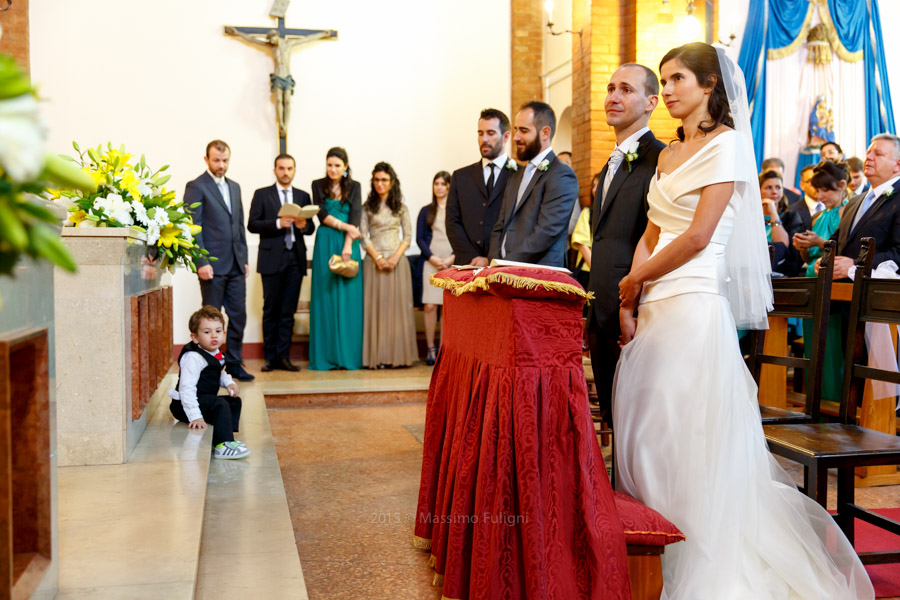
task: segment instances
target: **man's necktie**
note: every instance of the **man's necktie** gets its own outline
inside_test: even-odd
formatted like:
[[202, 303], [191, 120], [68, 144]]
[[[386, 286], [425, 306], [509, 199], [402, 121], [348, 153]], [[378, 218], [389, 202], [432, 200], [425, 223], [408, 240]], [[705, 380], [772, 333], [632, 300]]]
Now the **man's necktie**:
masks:
[[219, 189], [226, 206], [226, 207], [230, 214], [232, 211], [229, 195], [227, 193], [227, 189], [224, 177], [217, 185]]
[[487, 166], [490, 168], [490, 174], [486, 185], [488, 198], [490, 198], [492, 194], [495, 183], [495, 169], [496, 165], [492, 162], [489, 162]]
[[[526, 166], [525, 172], [519, 186], [516, 203], [511, 214], [507, 216], [508, 218], [505, 227], [508, 228], [511, 223], [511, 217], [515, 212], [522, 200], [525, 192], [529, 184], [536, 167], [534, 163], [529, 161]], [[507, 233], [504, 232], [501, 245], [501, 258], [506, 258], [506, 241]]]
[[[292, 250], [294, 242], [293, 237], [293, 225], [289, 225], [285, 233], [285, 249]], [[286, 204], [290, 202], [288, 195], [288, 190], [282, 190], [284, 199], [283, 203]]]
[[870, 190], [862, 202], [854, 218], [851, 229], [856, 227], [859, 222], [864, 214], [871, 206], [875, 198], [874, 190]]
[[608, 191], [612, 181], [619, 166], [626, 156], [624, 154], [620, 149], [616, 148], [609, 158], [606, 177], [602, 188], [603, 194], [601, 205], [601, 209], [606, 204]]

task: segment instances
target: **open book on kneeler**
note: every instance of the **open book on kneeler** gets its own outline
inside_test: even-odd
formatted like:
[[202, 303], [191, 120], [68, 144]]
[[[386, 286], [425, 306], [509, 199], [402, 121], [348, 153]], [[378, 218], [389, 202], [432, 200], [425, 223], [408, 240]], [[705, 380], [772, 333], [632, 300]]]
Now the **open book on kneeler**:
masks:
[[309, 219], [318, 214], [320, 207], [316, 205], [310, 205], [302, 206], [292, 203], [285, 203], [280, 209], [277, 215], [279, 217], [291, 217], [299, 219]]

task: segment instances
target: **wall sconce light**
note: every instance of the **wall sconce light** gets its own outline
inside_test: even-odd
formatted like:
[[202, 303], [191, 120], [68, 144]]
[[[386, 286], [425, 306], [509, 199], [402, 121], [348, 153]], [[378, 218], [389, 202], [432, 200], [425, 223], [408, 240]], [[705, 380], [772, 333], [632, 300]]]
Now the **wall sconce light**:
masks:
[[686, 10], [687, 14], [681, 19], [678, 25], [678, 34], [681, 39], [685, 41], [695, 41], [699, 40], [702, 30], [702, 26], [698, 19], [694, 15], [694, 0], [688, 0]]
[[546, 0], [544, 4], [544, 8], [547, 14], [547, 27], [550, 34], [554, 36], [562, 35], [563, 33], [577, 34], [581, 39], [582, 35], [582, 30], [575, 31], [571, 30], [555, 31], [553, 29], [554, 24], [552, 14], [554, 6], [554, 0]]

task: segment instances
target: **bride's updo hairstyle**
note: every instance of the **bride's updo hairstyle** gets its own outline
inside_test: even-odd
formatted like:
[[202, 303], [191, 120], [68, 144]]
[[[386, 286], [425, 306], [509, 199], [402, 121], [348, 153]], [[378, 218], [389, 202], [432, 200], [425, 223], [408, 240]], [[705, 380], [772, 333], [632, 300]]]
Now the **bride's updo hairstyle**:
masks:
[[[730, 112], [729, 103], [716, 50], [713, 46], [700, 42], [694, 42], [674, 48], [667, 53], [660, 62], [660, 71], [664, 64], [672, 60], [677, 59], [696, 76], [698, 83], [703, 87], [712, 89], [708, 103], [708, 111], [712, 119], [699, 123], [699, 129], [706, 133], [712, 131], [722, 124], [734, 129], [734, 122]], [[684, 128], [680, 125], [677, 130], [678, 140], [685, 141]]]

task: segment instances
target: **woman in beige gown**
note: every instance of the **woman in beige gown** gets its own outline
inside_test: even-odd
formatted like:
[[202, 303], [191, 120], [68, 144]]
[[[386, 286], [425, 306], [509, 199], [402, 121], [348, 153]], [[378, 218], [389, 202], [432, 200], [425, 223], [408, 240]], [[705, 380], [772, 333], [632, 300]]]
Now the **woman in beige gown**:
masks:
[[373, 169], [371, 190], [362, 211], [361, 230], [364, 246], [368, 257], [363, 266], [364, 298], [364, 315], [362, 363], [369, 368], [403, 367], [412, 365], [418, 358], [414, 325], [411, 273], [408, 259], [403, 255], [411, 244], [412, 231], [408, 208], [403, 202], [399, 181], [394, 170], [388, 163], [378, 162]]

